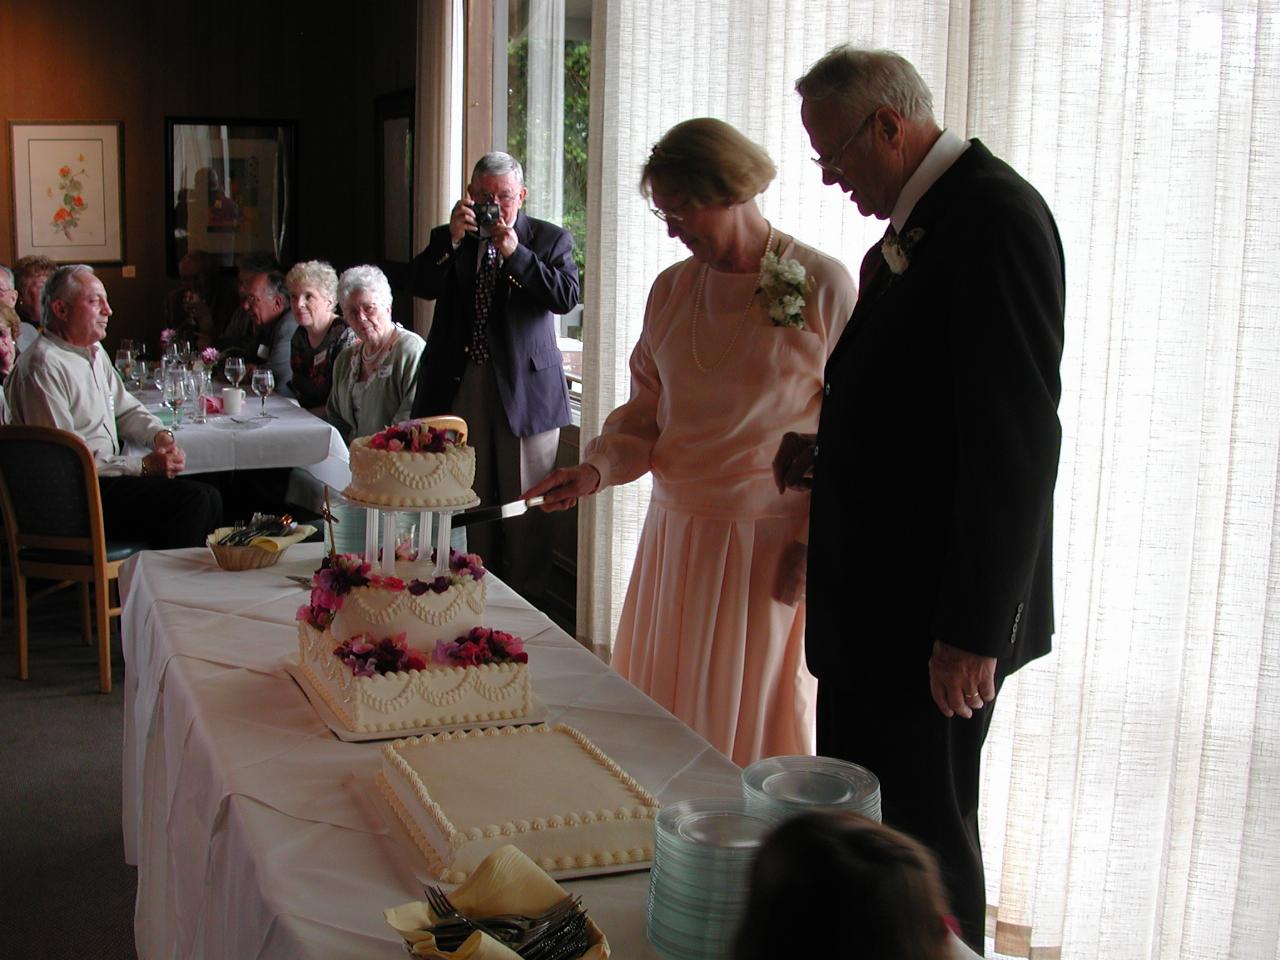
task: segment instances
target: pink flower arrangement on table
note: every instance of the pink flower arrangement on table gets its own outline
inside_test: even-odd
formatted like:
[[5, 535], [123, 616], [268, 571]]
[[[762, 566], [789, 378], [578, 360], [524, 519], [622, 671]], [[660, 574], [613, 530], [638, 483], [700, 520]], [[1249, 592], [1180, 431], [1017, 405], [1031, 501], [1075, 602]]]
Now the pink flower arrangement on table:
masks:
[[218, 361], [220, 354], [217, 348], [210, 346], [202, 349], [200, 353], [201, 362], [207, 365], [213, 365]]
[[160, 334], [160, 340], [162, 345], [168, 345], [174, 338], [176, 334], [176, 328], [163, 328]]
[[528, 663], [528, 658], [521, 639], [503, 631], [477, 626], [466, 635], [453, 641], [438, 640], [433, 656], [434, 661], [441, 664], [464, 667], [507, 662]]
[[363, 677], [416, 670], [426, 669], [428, 663], [421, 653], [408, 647], [405, 634], [400, 634], [377, 641], [366, 635], [359, 635], [341, 643], [334, 651], [334, 655], [350, 667], [355, 677]]
[[[449, 574], [425, 580], [416, 578], [408, 581], [395, 576], [377, 574], [361, 554], [340, 554], [325, 558], [313, 577], [310, 602], [297, 608], [296, 619], [322, 631], [331, 624], [335, 615], [342, 607], [346, 593], [357, 587], [366, 586], [376, 589], [407, 591], [415, 597], [429, 592], [444, 593], [451, 587], [463, 584], [466, 579], [480, 580], [487, 572], [477, 554], [466, 554], [450, 549]], [[400, 559], [413, 559], [417, 552], [407, 551]]]
[[369, 438], [369, 447], [375, 450], [436, 453], [444, 453], [447, 447], [459, 445], [458, 435], [456, 431], [429, 426], [417, 421], [406, 421], [387, 428]]

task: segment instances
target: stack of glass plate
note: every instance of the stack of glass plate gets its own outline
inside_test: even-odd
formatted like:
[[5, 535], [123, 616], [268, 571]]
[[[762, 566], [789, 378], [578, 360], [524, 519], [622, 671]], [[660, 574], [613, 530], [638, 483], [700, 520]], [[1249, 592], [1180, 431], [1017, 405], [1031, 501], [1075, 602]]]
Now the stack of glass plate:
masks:
[[841, 760], [818, 756], [779, 756], [760, 760], [746, 767], [742, 774], [743, 794], [749, 811], [781, 819], [811, 810], [832, 810], [851, 811], [877, 821], [881, 820], [880, 788], [878, 778], [866, 768]]
[[665, 807], [656, 818], [655, 847], [650, 876], [646, 929], [649, 941], [668, 960], [721, 960], [728, 955], [746, 904], [752, 862], [762, 841], [778, 822], [775, 816], [750, 810], [742, 798], [686, 800]]

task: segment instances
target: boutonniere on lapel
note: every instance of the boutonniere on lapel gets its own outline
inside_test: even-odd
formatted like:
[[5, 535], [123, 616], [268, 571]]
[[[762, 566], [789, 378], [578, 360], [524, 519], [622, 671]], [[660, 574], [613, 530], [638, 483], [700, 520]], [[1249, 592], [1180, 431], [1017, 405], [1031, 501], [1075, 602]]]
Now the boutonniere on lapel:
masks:
[[899, 277], [906, 271], [910, 263], [911, 252], [925, 236], [925, 231], [921, 228], [914, 228], [901, 235], [894, 232], [887, 233], [881, 245], [881, 252], [892, 274]]
[[806, 327], [803, 312], [807, 297], [814, 290], [814, 279], [806, 274], [804, 266], [794, 259], [780, 259], [775, 253], [766, 253], [761, 262], [760, 277], [758, 291], [765, 294], [769, 315], [774, 325], [798, 329]]

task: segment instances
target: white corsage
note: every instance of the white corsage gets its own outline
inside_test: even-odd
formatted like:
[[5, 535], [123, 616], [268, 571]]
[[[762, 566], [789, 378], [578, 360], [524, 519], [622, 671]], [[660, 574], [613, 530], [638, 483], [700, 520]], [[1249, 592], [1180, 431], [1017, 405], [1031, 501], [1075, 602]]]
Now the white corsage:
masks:
[[765, 294], [769, 314], [774, 325], [803, 330], [805, 324], [803, 313], [807, 297], [814, 290], [814, 279], [806, 274], [804, 266], [794, 259], [780, 260], [775, 253], [768, 253], [762, 258], [759, 286], [759, 290]]
[[903, 274], [909, 266], [911, 250], [923, 239], [925, 233], [922, 228], [915, 228], [902, 235], [887, 235], [882, 242], [881, 249], [882, 254], [890, 270], [895, 276]]

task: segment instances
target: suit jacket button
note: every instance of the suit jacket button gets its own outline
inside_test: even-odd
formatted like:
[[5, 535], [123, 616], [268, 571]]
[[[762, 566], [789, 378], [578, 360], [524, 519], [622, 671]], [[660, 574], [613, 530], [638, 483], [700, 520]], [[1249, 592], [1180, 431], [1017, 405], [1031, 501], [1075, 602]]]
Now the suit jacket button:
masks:
[[816, 442], [813, 448], [813, 456], [816, 458], [818, 455], [819, 450], [817, 445]]
[[830, 396], [831, 387], [830, 383], [825, 383], [823, 390], [824, 396]]

